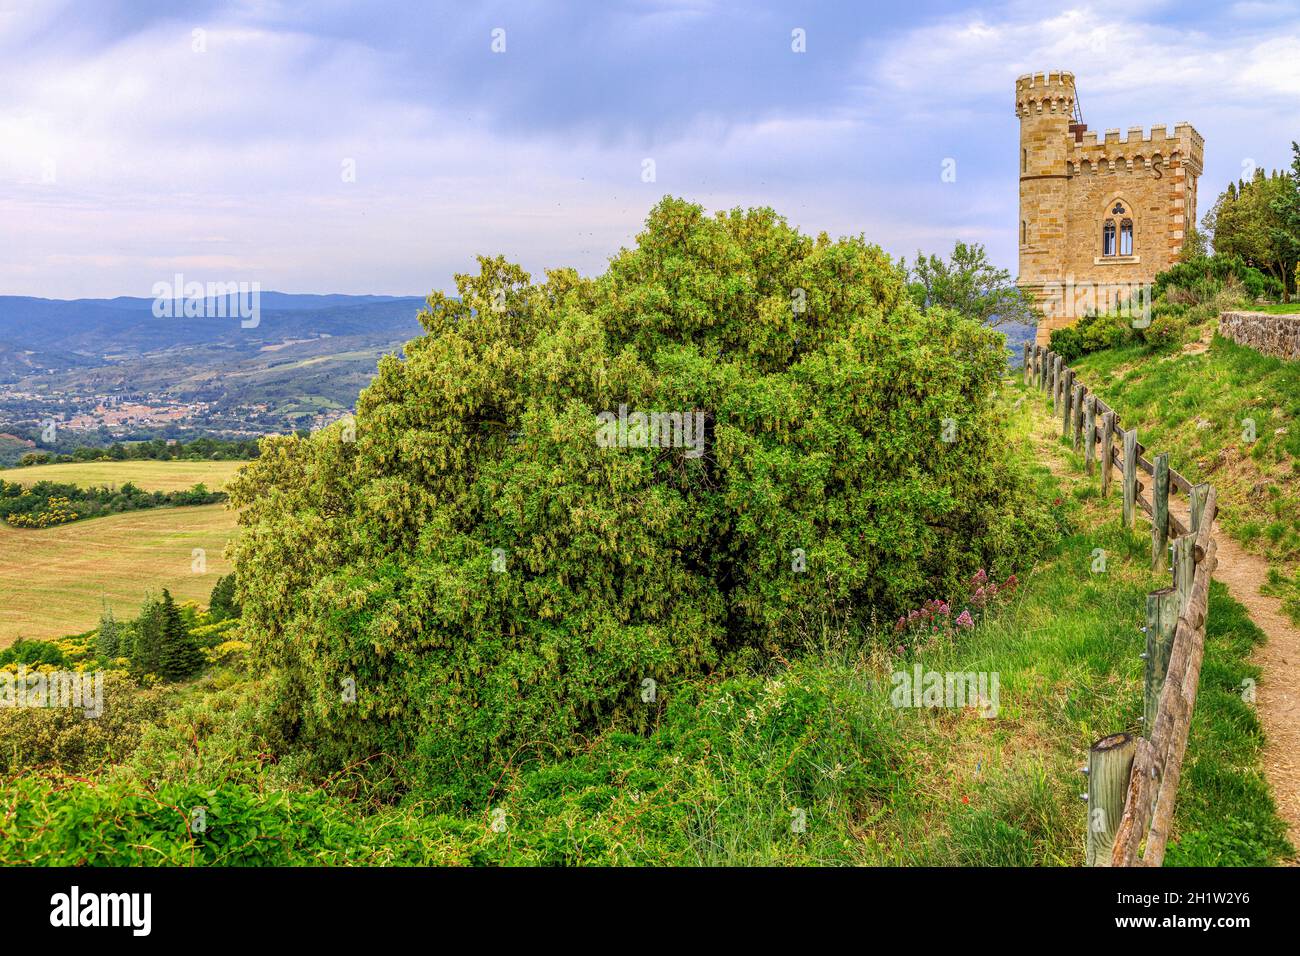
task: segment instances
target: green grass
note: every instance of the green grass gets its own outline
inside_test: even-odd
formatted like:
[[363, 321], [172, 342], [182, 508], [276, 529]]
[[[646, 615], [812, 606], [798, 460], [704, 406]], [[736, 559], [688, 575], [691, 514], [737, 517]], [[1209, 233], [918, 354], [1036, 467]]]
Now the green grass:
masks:
[[1075, 364], [1080, 380], [1118, 409], [1129, 426], [1136, 426], [1143, 444], [1169, 452], [1171, 463], [1190, 480], [1212, 482], [1218, 493], [1224, 527], [1234, 538], [1283, 567], [1295, 566], [1300, 557], [1300, 364], [1266, 356], [1216, 336], [1206, 353], [1180, 353], [1164, 359], [1152, 358], [1137, 347], [1092, 353]]
[[[1215, 336], [1207, 352], [1153, 358], [1139, 346], [1091, 353], [1074, 364], [1081, 380], [1122, 413], [1128, 423], [1137, 427], [1142, 443], [1168, 451], [1176, 468], [1191, 480], [1213, 482], [1219, 497], [1222, 527], [1246, 548], [1267, 557], [1274, 568], [1263, 591], [1280, 598], [1291, 619], [1300, 624], [1300, 363], [1281, 360]], [[1252, 421], [1254, 440], [1248, 440]], [[1285, 307], [1300, 309], [1300, 302]]]
[[1300, 302], [1291, 302], [1289, 303], [1277, 303], [1260, 306], [1254, 306], [1250, 307], [1250, 311], [1254, 311], [1275, 314], [1287, 314], [1300, 313]]

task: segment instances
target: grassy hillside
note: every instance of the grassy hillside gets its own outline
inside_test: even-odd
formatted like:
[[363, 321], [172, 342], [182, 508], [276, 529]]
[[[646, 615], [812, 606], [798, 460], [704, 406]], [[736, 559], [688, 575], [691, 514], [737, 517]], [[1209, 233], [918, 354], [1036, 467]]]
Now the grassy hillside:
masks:
[[[97, 625], [103, 600], [107, 600], [119, 618], [137, 612], [146, 589], [169, 588], [178, 600], [195, 599], [205, 602], [217, 576], [230, 570], [222, 550], [235, 529], [235, 515], [222, 504], [181, 508], [165, 508], [119, 514], [42, 530], [19, 530], [0, 523], [0, 646], [6, 646], [19, 637], [50, 638], [87, 631]], [[192, 572], [192, 551], [198, 547], [206, 551], [206, 573]], [[55, 470], [79, 466], [49, 466]]]
[[[1080, 865], [1086, 812], [1078, 768], [1091, 741], [1107, 733], [1137, 727], [1141, 703], [1143, 596], [1160, 581], [1148, 571], [1148, 538], [1120, 529], [1118, 500], [1102, 501], [1076, 458], [1061, 448], [1040, 396], [1013, 389], [1006, 407], [1016, 422], [1016, 447], [1055, 509], [1062, 537], [1052, 554], [1024, 574], [1013, 596], [974, 628], [899, 658], [887, 634], [846, 634], [830, 626], [790, 660], [775, 658], [759, 672], [662, 686], [651, 732], [600, 734], [576, 757], [557, 761], [545, 751], [518, 754], [486, 805], [469, 809], [428, 804], [417, 789], [393, 803], [383, 761], [314, 783], [301, 755], [277, 753], [268, 722], [278, 692], [269, 676], [221, 670], [173, 692], [164, 719], [117, 768], [89, 783], [19, 779], [0, 789], [0, 808], [18, 829], [0, 828], [2, 863], [268, 863], [799, 864]], [[1258, 767], [1261, 734], [1253, 712], [1237, 692], [1243, 678], [1257, 675], [1244, 659], [1260, 634], [1216, 584], [1200, 694], [1167, 864], [1275, 864], [1290, 853]], [[919, 665], [925, 670], [997, 673], [998, 716], [987, 720], [972, 708], [897, 708], [890, 701], [893, 673]], [[192, 841], [175, 806], [221, 807], [209, 816], [210, 836]], [[1098, 546], [1110, 557], [1104, 574], [1092, 570]]]
[[0, 470], [0, 479], [30, 485], [44, 480], [87, 487], [94, 486], [120, 486], [129, 482], [146, 491], [172, 491], [188, 489], [201, 482], [211, 491], [222, 490], [227, 482], [244, 463], [239, 461], [143, 461], [120, 461], [74, 462]]
[[[1211, 481], [1217, 487], [1225, 530], [1249, 549], [1267, 557], [1274, 570], [1272, 587], [1294, 588], [1293, 576], [1300, 565], [1300, 364], [1266, 356], [1216, 336], [1207, 344], [1198, 342], [1166, 357], [1152, 357], [1140, 347], [1105, 350], [1087, 355], [1074, 364], [1082, 382], [1095, 390], [1138, 430], [1142, 443], [1168, 451], [1178, 470], [1194, 481]], [[1291, 601], [1292, 611], [1300, 614], [1300, 602]]]
[[[1295, 857], [1262, 770], [1264, 730], [1254, 707], [1242, 698], [1243, 680], [1258, 681], [1261, 671], [1250, 660], [1252, 652], [1266, 637], [1220, 581], [1211, 582], [1206, 642], [1198, 695], [1178, 796], [1173, 832], [1164, 865], [1269, 865]], [[1036, 407], [1035, 443], [1040, 461], [1051, 462], [1067, 499], [1079, 502], [1078, 530], [1065, 544], [1074, 548], [1075, 585], [1083, 594], [1060, 594], [1060, 615], [1047, 623], [1048, 632], [1076, 626], [1101, 627], [1103, 622], [1082, 620], [1077, 602], [1099, 599], [1124, 621], [1118, 632], [1126, 663], [1121, 669], [1124, 699], [1140, 704], [1145, 596], [1150, 590], [1169, 585], [1169, 574], [1153, 575], [1149, 569], [1150, 544], [1149, 525], [1139, 521], [1133, 533], [1122, 530], [1120, 490], [1113, 482], [1109, 499], [1101, 499], [1099, 477], [1086, 477], [1083, 457], [1060, 440], [1059, 418], [1045, 418], [1051, 402], [1038, 390], [1028, 389], [1028, 403]], [[1140, 729], [1136, 709], [1109, 729]], [[1107, 553], [1104, 574], [1091, 571], [1099, 547]], [[1107, 597], [1118, 587], [1123, 595], [1112, 605]], [[1170, 460], [1182, 471], [1184, 459], [1175, 453]]]

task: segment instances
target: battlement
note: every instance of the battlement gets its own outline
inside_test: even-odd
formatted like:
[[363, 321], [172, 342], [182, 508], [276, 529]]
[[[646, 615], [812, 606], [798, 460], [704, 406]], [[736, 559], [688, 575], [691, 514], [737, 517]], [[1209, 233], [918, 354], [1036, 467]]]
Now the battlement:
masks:
[[1049, 71], [1051, 72], [1029, 73], [1021, 75], [1016, 82], [1017, 92], [1040, 88], [1068, 86], [1072, 91], [1075, 85], [1075, 78], [1073, 73], [1066, 71]]
[[1057, 113], [1072, 114], [1075, 101], [1075, 83], [1074, 74], [1067, 71], [1053, 71], [1049, 72], [1024, 74], [1016, 80], [1016, 115], [1021, 117], [1036, 113]]
[[1149, 130], [1139, 126], [1130, 127], [1123, 135], [1119, 129], [1107, 129], [1100, 140], [1097, 131], [1083, 132], [1074, 145], [1069, 161], [1074, 172], [1122, 168], [1150, 168], [1155, 164], [1167, 164], [1174, 159], [1192, 164], [1198, 173], [1203, 163], [1203, 138], [1189, 122], [1175, 124], [1172, 135], [1167, 125], [1152, 126]]
[[[1171, 137], [1168, 125], [1153, 126], [1149, 130], [1139, 126], [1129, 127], [1122, 136], [1120, 129], [1109, 129], [1105, 131], [1104, 144], [1130, 144], [1160, 142], [1182, 139], [1186, 136], [1188, 131], [1193, 135], [1199, 138], [1190, 124], [1184, 122], [1174, 126], [1175, 132]], [[1084, 132], [1082, 145], [1097, 145], [1097, 132]]]

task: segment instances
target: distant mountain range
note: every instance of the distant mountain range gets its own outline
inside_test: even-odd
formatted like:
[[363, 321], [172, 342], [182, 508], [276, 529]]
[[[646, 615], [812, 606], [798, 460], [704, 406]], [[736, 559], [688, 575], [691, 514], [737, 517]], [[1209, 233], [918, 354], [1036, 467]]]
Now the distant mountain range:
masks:
[[[0, 429], [31, 438], [38, 423], [51, 420], [75, 430], [98, 429], [98, 441], [164, 434], [227, 433], [244, 434], [311, 426], [354, 407], [357, 395], [373, 376], [378, 358], [423, 333], [417, 316], [426, 301], [421, 297], [316, 295], [261, 292], [256, 326], [242, 319], [232, 301], [205, 300], [202, 316], [156, 317], [152, 297], [63, 300], [0, 295]], [[110, 421], [95, 409], [117, 403], [149, 406], [134, 416], [131, 427]], [[96, 415], [113, 429], [87, 423]]]
[[[266, 345], [302, 338], [356, 336], [385, 341], [405, 340], [420, 331], [415, 317], [424, 302], [421, 297], [309, 295], [263, 292], [259, 296], [260, 314], [256, 328], [242, 327], [237, 310], [226, 303], [225, 317], [154, 317], [154, 299], [131, 297], [65, 300], [0, 295], [0, 349], [28, 355], [14, 364], [29, 368], [65, 368], [77, 365], [97, 365], [109, 360], [105, 356], [137, 354], [186, 345], [227, 345], [243, 352], [254, 352]], [[217, 315], [216, 302], [206, 299], [204, 315]]]

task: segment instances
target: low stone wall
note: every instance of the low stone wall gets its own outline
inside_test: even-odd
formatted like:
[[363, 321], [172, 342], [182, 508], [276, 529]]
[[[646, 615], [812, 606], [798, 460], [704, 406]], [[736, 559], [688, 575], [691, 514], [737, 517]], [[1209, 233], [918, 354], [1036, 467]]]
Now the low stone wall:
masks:
[[1300, 359], [1300, 314], [1285, 315], [1251, 312], [1222, 312], [1219, 319], [1219, 333], [1224, 337], [1264, 354], [1290, 360]]

